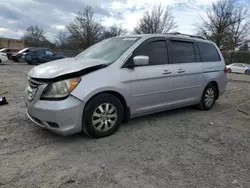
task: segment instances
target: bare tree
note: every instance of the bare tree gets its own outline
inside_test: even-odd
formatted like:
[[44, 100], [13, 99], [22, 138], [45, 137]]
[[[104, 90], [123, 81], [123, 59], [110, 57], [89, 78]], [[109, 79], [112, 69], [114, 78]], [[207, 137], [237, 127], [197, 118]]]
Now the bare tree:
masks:
[[244, 43], [244, 42], [247, 37], [249, 33], [249, 19], [248, 21], [249, 15], [248, 8], [243, 6], [237, 6], [234, 11], [232, 15], [232, 19], [234, 23], [229, 27], [229, 35], [231, 40], [229, 40], [229, 49], [232, 50], [233, 50]]
[[161, 4], [157, 6], [154, 6], [152, 10], [150, 11], [146, 11], [143, 16], [139, 21], [137, 26], [135, 27], [134, 32], [134, 33], [139, 34], [146, 33], [144, 34], [155, 33], [166, 33], [176, 28], [177, 26], [173, 16], [172, 11], [170, 7], [162, 7]]
[[84, 8], [83, 12], [78, 12], [78, 13], [73, 22], [68, 25], [70, 26], [67, 27], [72, 36], [70, 37], [77, 40], [81, 40], [84, 43], [85, 47], [88, 47], [100, 40], [101, 35], [103, 28], [99, 21], [94, 17], [94, 14], [91, 7], [87, 6], [89, 7]]
[[67, 41], [67, 35], [66, 31], [60, 31], [57, 35], [55, 39], [55, 43], [60, 46], [63, 47], [66, 45]]
[[45, 32], [41, 27], [40, 29], [37, 25], [35, 26], [32, 25], [28, 27], [25, 34], [23, 38], [25, 40], [25, 44], [29, 46], [39, 46], [44, 45], [42, 44], [46, 41]]
[[203, 18], [203, 22], [201, 25], [197, 25], [198, 33], [203, 36], [210, 40], [214, 41], [218, 47], [224, 50], [233, 50], [240, 45], [247, 35], [248, 33], [248, 24], [249, 26], [248, 17], [248, 8], [238, 4], [234, 1], [230, 0], [220, 0], [212, 4], [211, 8], [207, 9], [206, 14], [207, 19]]
[[114, 25], [110, 27], [109, 28], [104, 30], [102, 34], [102, 37], [103, 39], [108, 38], [114, 37], [126, 34], [128, 32], [120, 26]]
[[239, 51], [249, 51], [249, 47], [247, 43], [244, 43], [241, 47], [240, 45]]

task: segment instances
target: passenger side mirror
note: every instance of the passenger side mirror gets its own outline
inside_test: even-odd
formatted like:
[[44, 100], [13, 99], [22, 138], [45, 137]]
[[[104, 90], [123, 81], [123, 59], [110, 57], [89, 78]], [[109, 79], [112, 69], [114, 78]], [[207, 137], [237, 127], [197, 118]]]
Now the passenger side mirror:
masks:
[[139, 66], [148, 65], [149, 63], [149, 57], [148, 56], [140, 55], [141, 56], [136, 56], [133, 58], [133, 62], [135, 66]]

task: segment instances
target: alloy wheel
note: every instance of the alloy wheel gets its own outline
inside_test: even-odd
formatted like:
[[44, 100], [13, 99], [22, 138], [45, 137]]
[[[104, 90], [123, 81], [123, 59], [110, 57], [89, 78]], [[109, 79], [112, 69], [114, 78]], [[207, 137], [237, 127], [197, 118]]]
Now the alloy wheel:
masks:
[[92, 124], [94, 128], [98, 131], [105, 132], [111, 129], [115, 124], [117, 120], [117, 110], [114, 105], [113, 105], [110, 103], [104, 103], [100, 105], [99, 105], [95, 110], [92, 116]]
[[214, 103], [215, 97], [215, 93], [213, 89], [212, 88], [208, 88], [205, 94], [205, 99], [204, 97], [205, 104], [208, 108], [209, 107]]

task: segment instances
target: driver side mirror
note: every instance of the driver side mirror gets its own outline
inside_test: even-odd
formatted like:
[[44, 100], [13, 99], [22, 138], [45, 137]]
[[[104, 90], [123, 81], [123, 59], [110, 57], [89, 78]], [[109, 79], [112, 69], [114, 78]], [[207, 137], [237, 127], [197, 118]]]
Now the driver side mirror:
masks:
[[149, 64], [149, 57], [148, 56], [140, 55], [141, 56], [136, 56], [133, 58], [133, 62], [135, 66], [144, 66]]

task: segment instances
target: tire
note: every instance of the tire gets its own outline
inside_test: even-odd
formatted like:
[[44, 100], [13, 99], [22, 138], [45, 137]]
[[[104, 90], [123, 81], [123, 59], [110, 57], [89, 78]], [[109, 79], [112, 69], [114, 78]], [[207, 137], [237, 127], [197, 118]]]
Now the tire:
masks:
[[[83, 113], [83, 131], [88, 135], [94, 138], [99, 138], [108, 136], [116, 132], [120, 125], [123, 119], [123, 107], [119, 99], [116, 97], [112, 95], [105, 93], [97, 95], [93, 98], [87, 103]], [[106, 106], [108, 106], [108, 110], [106, 110]]]
[[[199, 109], [206, 111], [212, 109], [216, 101], [216, 96], [218, 95], [218, 91], [215, 85], [211, 83], [207, 85], [203, 92], [200, 102], [199, 106], [198, 104]], [[208, 101], [209, 99], [213, 100], [209, 102]]]
[[[30, 61], [27, 61], [28, 64], [31, 65], [38, 65], [39, 63], [37, 59], [34, 59]], [[30, 63], [28, 63], [28, 62], [29, 62]]]
[[227, 73], [231, 73], [233, 71], [230, 69], [231, 68], [227, 69]]
[[245, 74], [249, 75], [250, 73], [250, 71], [246, 70], [245, 73]]
[[33, 65], [32, 61], [26, 61], [28, 65]]

